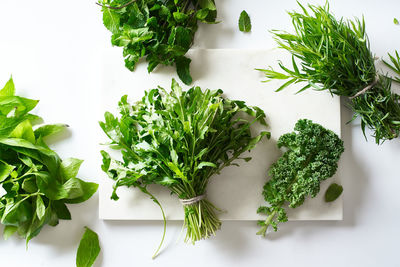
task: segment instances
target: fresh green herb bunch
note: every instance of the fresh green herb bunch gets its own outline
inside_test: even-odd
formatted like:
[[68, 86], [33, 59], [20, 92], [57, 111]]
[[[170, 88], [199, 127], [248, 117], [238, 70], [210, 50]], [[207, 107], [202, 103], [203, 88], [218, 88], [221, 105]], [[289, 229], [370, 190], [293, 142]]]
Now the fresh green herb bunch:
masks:
[[116, 46], [123, 47], [123, 55], [125, 59], [125, 64], [128, 69], [133, 71], [140, 58], [145, 57], [148, 62], [148, 73], [152, 72], [158, 64], [167, 65], [171, 65], [175, 64], [179, 78], [187, 85], [191, 84], [192, 80], [189, 67], [191, 60], [184, 56], [192, 45], [195, 34], [198, 28], [198, 21], [206, 23], [216, 23], [216, 18], [217, 12], [214, 0], [112, 0], [103, 0], [98, 4], [102, 6], [103, 16], [103, 22], [107, 29], [112, 32], [112, 44]]
[[46, 125], [33, 129], [32, 125], [40, 119], [38, 116], [28, 113], [37, 105], [38, 101], [16, 96], [13, 80], [11, 79], [0, 92], [0, 184], [5, 192], [0, 198], [0, 212], [1, 224], [5, 225], [4, 232], [5, 240], [16, 232], [20, 237], [25, 238], [27, 243], [40, 232], [43, 226], [47, 224], [57, 226], [59, 219], [70, 220], [71, 216], [66, 204], [71, 204], [84, 202], [96, 192], [98, 184], [85, 182], [76, 177], [82, 161], [74, 158], [63, 160], [52, 150], [46, 145], [45, 138], [63, 130], [67, 126], [62, 124]]
[[[293, 70], [279, 63], [283, 73], [270, 69], [262, 70], [268, 79], [276, 79], [289, 80], [277, 90], [277, 92], [294, 83], [304, 82], [308, 83], [298, 92], [303, 91], [311, 87], [317, 90], [329, 90], [331, 94], [348, 97], [350, 101], [349, 105], [355, 113], [353, 119], [360, 117], [364, 136], [366, 127], [373, 130], [376, 143], [380, 143], [384, 141], [398, 137], [400, 133], [400, 109], [399, 96], [391, 92], [391, 81], [387, 76], [377, 73], [374, 63], [374, 57], [370, 50], [369, 42], [365, 30], [365, 19], [352, 21], [342, 19], [338, 20], [330, 13], [328, 3], [324, 7], [309, 5], [309, 11], [301, 5], [303, 13], [289, 12], [295, 30], [294, 34], [278, 31], [272, 31], [280, 48], [289, 51], [293, 57]], [[400, 58], [391, 57], [392, 63], [399, 66]], [[301, 62], [297, 65], [295, 58]]]
[[[160, 203], [147, 191], [148, 184], [157, 184], [168, 187], [179, 199], [184, 200], [200, 197], [196, 202], [184, 206], [184, 225], [187, 230], [185, 241], [194, 242], [214, 234], [220, 227], [221, 223], [216, 214], [216, 207], [205, 198], [207, 184], [211, 176], [219, 173], [224, 168], [230, 165], [237, 165], [234, 160], [239, 159], [241, 154], [254, 148], [257, 143], [265, 136], [270, 137], [269, 132], [262, 132], [253, 138], [249, 127], [256, 122], [266, 125], [264, 112], [256, 107], [249, 107], [242, 101], [233, 101], [223, 97], [221, 90], [212, 91], [207, 89], [203, 91], [198, 87], [194, 87], [184, 92], [174, 79], [172, 85], [172, 91], [168, 92], [161, 87], [147, 91], [141, 101], [131, 105], [127, 102], [127, 96], [123, 96], [119, 104], [121, 117], [117, 118], [107, 112], [105, 116], [105, 122], [101, 122], [100, 126], [111, 140], [111, 147], [122, 151], [123, 161], [112, 159], [108, 153], [102, 150], [103, 160], [102, 168], [115, 182], [112, 199], [118, 199], [115, 190], [121, 186], [130, 186], [137, 187], [148, 195], [161, 207]], [[252, 158], [241, 158], [246, 161]]]
[[261, 228], [257, 234], [265, 236], [267, 229], [271, 226], [276, 232], [278, 223], [287, 221], [286, 207], [295, 208], [302, 205], [307, 196], [315, 197], [320, 192], [320, 183], [334, 175], [338, 166], [337, 162], [344, 150], [343, 141], [333, 132], [309, 120], [303, 119], [297, 122], [294, 128], [295, 132], [285, 134], [280, 137], [277, 144], [279, 148], [283, 147], [288, 150], [271, 166], [269, 172], [270, 180], [264, 185], [263, 196], [270, 206], [263, 206], [258, 209], [258, 213], [267, 215], [266, 221], [258, 221]]

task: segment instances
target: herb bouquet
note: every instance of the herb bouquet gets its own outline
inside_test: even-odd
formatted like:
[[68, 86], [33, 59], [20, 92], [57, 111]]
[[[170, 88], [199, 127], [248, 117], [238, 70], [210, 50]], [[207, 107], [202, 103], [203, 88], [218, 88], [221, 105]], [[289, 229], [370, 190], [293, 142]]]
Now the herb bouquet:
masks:
[[[207, 89], [203, 91], [198, 87], [193, 87], [187, 91], [183, 91], [174, 79], [172, 85], [172, 91], [168, 92], [161, 87], [147, 91], [141, 101], [132, 105], [128, 103], [127, 96], [123, 96], [119, 103], [120, 119], [107, 112], [105, 116], [105, 121], [100, 123], [101, 128], [111, 140], [111, 147], [120, 150], [123, 157], [122, 161], [112, 159], [107, 152], [102, 151], [103, 159], [102, 168], [115, 182], [112, 198], [117, 200], [116, 189], [121, 186], [136, 187], [148, 195], [161, 207], [160, 203], [156, 199], [146, 188], [150, 184], [156, 184], [168, 187], [182, 202], [184, 209], [184, 226], [187, 230], [185, 241], [194, 242], [214, 234], [220, 227], [221, 223], [216, 214], [216, 207], [206, 199], [207, 184], [211, 176], [218, 173], [224, 168], [230, 165], [237, 165], [234, 160], [239, 159], [241, 154], [254, 148], [263, 136], [270, 136], [268, 132], [262, 132], [254, 137], [251, 136], [250, 126], [257, 122], [266, 125], [264, 112], [256, 107], [249, 107], [242, 101], [233, 101], [223, 97], [221, 90], [212, 91]], [[164, 217], [164, 235], [165, 233], [165, 215]], [[251, 158], [241, 158], [247, 161]], [[244, 113], [248, 119], [244, 119]]]
[[[293, 83], [306, 82], [306, 84], [299, 92], [312, 88], [323, 91], [327, 89], [330, 93], [349, 98], [349, 105], [354, 112], [354, 119], [360, 116], [362, 129], [365, 136], [365, 128], [367, 127], [373, 130], [376, 143], [380, 143], [398, 137], [400, 133], [400, 96], [391, 91], [392, 80], [400, 82], [400, 59], [396, 51], [396, 57], [390, 56], [392, 64], [384, 62], [397, 73], [398, 77], [390, 77], [377, 72], [374, 63], [374, 57], [370, 49], [368, 38], [366, 34], [364, 20], [357, 20], [353, 21], [336, 18], [330, 13], [328, 3], [325, 7], [309, 5], [309, 10], [300, 5], [304, 13], [289, 12], [295, 30], [294, 34], [277, 31], [272, 31], [279, 47], [290, 52], [293, 57], [293, 70], [279, 63], [283, 73], [270, 69], [262, 70], [268, 79], [277, 79], [288, 80], [277, 91], [281, 90]], [[295, 58], [301, 62], [296, 63]]]
[[66, 204], [80, 203], [89, 199], [97, 190], [98, 184], [83, 181], [76, 177], [83, 160], [72, 158], [63, 160], [52, 150], [48, 147], [45, 141], [46, 137], [64, 130], [67, 125], [61, 124], [45, 125], [33, 128], [33, 125], [41, 118], [29, 113], [37, 105], [39, 101], [16, 96], [13, 80], [11, 79], [0, 92], [0, 184], [5, 192], [0, 197], [0, 212], [1, 224], [5, 225], [4, 234], [5, 239], [16, 233], [21, 237], [26, 239], [27, 243], [40, 232], [44, 225], [56, 226], [60, 220], [71, 220], [71, 215]]
[[205, 23], [216, 23], [216, 18], [217, 12], [214, 0], [101, 0], [98, 4], [102, 6], [103, 18], [103, 22], [106, 28], [112, 32], [111, 43], [115, 46], [123, 47], [123, 55], [125, 59], [125, 64], [128, 69], [133, 71], [140, 58], [145, 57], [148, 62], [148, 73], [152, 72], [158, 64], [167, 65], [171, 65], [175, 64], [179, 78], [186, 84], [191, 84], [192, 80], [189, 67], [191, 60], [184, 56], [192, 45], [199, 21]]

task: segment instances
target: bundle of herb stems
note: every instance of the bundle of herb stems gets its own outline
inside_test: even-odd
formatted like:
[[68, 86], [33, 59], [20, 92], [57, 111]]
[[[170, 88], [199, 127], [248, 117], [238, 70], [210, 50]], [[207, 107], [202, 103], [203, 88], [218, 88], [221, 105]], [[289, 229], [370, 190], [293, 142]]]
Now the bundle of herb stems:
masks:
[[116, 189], [122, 186], [135, 187], [148, 195], [161, 208], [164, 220], [164, 230], [163, 239], [165, 234], [165, 216], [160, 203], [148, 190], [147, 185], [156, 184], [167, 187], [172, 193], [177, 196], [183, 205], [184, 211], [184, 226], [187, 230], [185, 240], [193, 243], [211, 236], [220, 228], [221, 223], [216, 213], [217, 209], [206, 197], [206, 190], [209, 179], [215, 174], [219, 174], [225, 167], [238, 164], [234, 161], [239, 158], [249, 162], [250, 157], [240, 157], [243, 153], [252, 149], [264, 136], [269, 137], [269, 132], [263, 131], [252, 137], [250, 126], [256, 123], [266, 125], [264, 112], [260, 108], [247, 106], [244, 101], [234, 101], [224, 97], [221, 90], [202, 90], [198, 86], [183, 92], [177, 82], [173, 79], [171, 93], [160, 87], [145, 92], [145, 96], [133, 105], [128, 102], [127, 96], [123, 96], [119, 102], [120, 118], [116, 117], [107, 111], [105, 115], [105, 121], [100, 123], [103, 130], [111, 141], [110, 147], [122, 152], [122, 160], [113, 159], [108, 152], [102, 151], [103, 161], [102, 169], [115, 181], [112, 199], [117, 200]]
[[349, 101], [349, 106], [354, 112], [354, 118], [360, 117], [362, 130], [365, 136], [366, 127], [372, 130], [377, 144], [398, 137], [400, 133], [400, 96], [391, 91], [392, 81], [400, 81], [400, 59], [396, 51], [396, 57], [389, 55], [391, 63], [385, 62], [399, 76], [393, 77], [378, 72], [374, 64], [375, 59], [370, 49], [370, 45], [365, 29], [365, 23], [364, 19], [347, 20], [337, 19], [331, 14], [328, 3], [324, 6], [315, 6], [309, 5], [307, 9], [300, 4], [303, 13], [295, 12], [289, 12], [294, 28], [294, 33], [278, 31], [271, 31], [280, 48], [287, 50], [292, 54], [292, 69], [284, 66], [280, 61], [279, 65], [283, 72], [279, 72], [272, 69], [261, 69], [268, 79], [275, 79], [288, 80], [277, 91], [281, 90], [294, 83], [305, 82], [306, 84], [299, 92], [312, 88], [323, 91], [327, 90], [332, 94], [346, 97]]

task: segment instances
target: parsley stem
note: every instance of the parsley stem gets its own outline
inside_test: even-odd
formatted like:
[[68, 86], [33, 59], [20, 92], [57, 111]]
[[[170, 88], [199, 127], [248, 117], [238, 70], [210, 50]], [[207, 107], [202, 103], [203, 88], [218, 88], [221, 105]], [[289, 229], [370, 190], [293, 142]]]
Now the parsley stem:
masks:
[[260, 231], [257, 232], [257, 235], [262, 235], [264, 238], [266, 234], [266, 232], [271, 222], [276, 215], [277, 211], [275, 209], [267, 218], [264, 222], [264, 224], [260, 230]]

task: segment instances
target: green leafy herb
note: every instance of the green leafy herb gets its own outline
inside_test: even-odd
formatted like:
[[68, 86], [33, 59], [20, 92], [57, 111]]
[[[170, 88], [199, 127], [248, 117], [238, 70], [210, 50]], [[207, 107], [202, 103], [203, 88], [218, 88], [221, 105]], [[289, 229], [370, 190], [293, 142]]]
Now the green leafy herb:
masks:
[[[279, 63], [283, 73], [270, 69], [262, 70], [268, 79], [276, 79], [289, 80], [276, 91], [281, 90], [293, 83], [305, 82], [307, 84], [299, 92], [312, 88], [319, 90], [327, 90], [332, 94], [349, 97], [349, 105], [354, 112], [354, 119], [360, 116], [362, 129], [365, 136], [365, 128], [367, 127], [374, 131], [373, 135], [377, 144], [386, 140], [398, 137], [400, 133], [400, 96], [391, 92], [391, 78], [386, 75], [379, 74], [375, 68], [373, 55], [370, 50], [369, 42], [366, 33], [364, 20], [347, 21], [343, 19], [337, 20], [329, 11], [329, 5], [323, 7], [309, 5], [309, 10], [300, 5], [304, 13], [292, 12], [288, 13], [292, 19], [295, 33], [272, 31], [280, 48], [288, 51], [293, 55], [292, 69]], [[398, 67], [400, 63], [400, 58], [391, 57], [392, 63]], [[301, 63], [296, 63], [296, 59]]]
[[278, 223], [287, 221], [286, 206], [290, 208], [295, 208], [302, 205], [307, 196], [315, 197], [320, 192], [320, 183], [334, 175], [338, 167], [337, 163], [344, 149], [342, 140], [333, 132], [309, 120], [298, 120], [294, 128], [295, 132], [282, 135], [278, 141], [278, 148], [284, 147], [286, 151], [271, 167], [269, 171], [270, 180], [264, 185], [263, 195], [269, 206], [263, 206], [258, 209], [258, 213], [267, 215], [267, 220], [258, 222], [261, 228], [257, 234], [265, 236], [267, 229], [271, 226], [276, 232]]
[[192, 45], [198, 26], [198, 21], [205, 23], [216, 23], [216, 18], [217, 12], [214, 0], [144, 0], [138, 1], [116, 0], [102, 0], [98, 3], [102, 8], [104, 25], [112, 34], [111, 43], [115, 46], [123, 47], [123, 55], [125, 59], [125, 64], [128, 69], [133, 71], [140, 58], [145, 57], [148, 64], [148, 73], [152, 72], [158, 65], [171, 65], [175, 64], [179, 78], [186, 84], [192, 84], [192, 79], [190, 72], [190, 59], [184, 56]]
[[[230, 165], [238, 165], [234, 161], [240, 158], [241, 154], [254, 148], [257, 143], [265, 136], [270, 137], [269, 132], [262, 132], [252, 137], [249, 127], [256, 122], [266, 125], [264, 112], [256, 107], [249, 107], [242, 101], [233, 101], [223, 97], [221, 90], [202, 90], [198, 87], [194, 87], [184, 92], [174, 79], [172, 85], [172, 91], [168, 92], [161, 87], [147, 91], [141, 101], [132, 105], [128, 103], [127, 96], [123, 96], [119, 102], [120, 118], [115, 117], [110, 113], [105, 113], [105, 121], [100, 123], [101, 128], [111, 140], [111, 147], [119, 149], [122, 154], [122, 161], [113, 158], [106, 152], [102, 150], [103, 162], [102, 168], [115, 182], [112, 198], [117, 200], [116, 189], [121, 186], [136, 187], [148, 195], [161, 207], [160, 203], [147, 190], [148, 184], [158, 184], [166, 187], [181, 200], [191, 199], [199, 196], [204, 197], [209, 179], [215, 174], [219, 174], [222, 169]], [[217, 216], [215, 206], [205, 198], [184, 206], [184, 226], [187, 230], [185, 241], [194, 242], [214, 234], [220, 227], [221, 223]], [[241, 158], [247, 161], [250, 158]]]
[[393, 21], [395, 25], [399, 25], [399, 22], [397, 18], [394, 18]]
[[251, 22], [250, 18], [248, 14], [245, 10], [243, 10], [240, 15], [239, 22], [239, 30], [243, 32], [250, 32], [251, 30]]
[[88, 199], [96, 192], [98, 185], [94, 183], [89, 183], [76, 178], [82, 160], [75, 159], [61, 160], [59, 156], [46, 145], [45, 138], [64, 130], [66, 125], [61, 124], [49, 125], [33, 128], [39, 117], [29, 113], [37, 105], [38, 101], [16, 96], [13, 80], [11, 78], [0, 92], [0, 184], [5, 192], [0, 198], [0, 223], [5, 225], [4, 234], [5, 240], [15, 233], [26, 239], [27, 243], [40, 232], [43, 226], [47, 224], [53, 226], [57, 225], [59, 219], [70, 220], [71, 216], [65, 203], [79, 203]]
[[343, 188], [341, 185], [334, 183], [332, 183], [328, 188], [325, 193], [325, 201], [328, 202], [332, 202], [336, 200], [342, 193], [343, 192]]
[[85, 227], [85, 231], [80, 242], [77, 252], [76, 261], [76, 266], [79, 267], [91, 267], [94, 263], [101, 250], [99, 243], [98, 235], [88, 227]]

